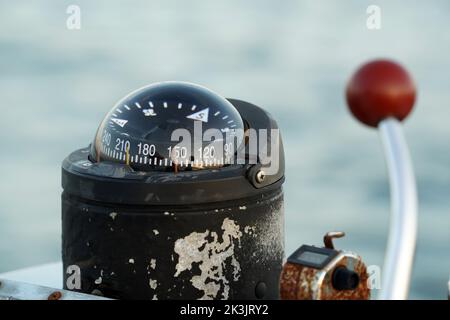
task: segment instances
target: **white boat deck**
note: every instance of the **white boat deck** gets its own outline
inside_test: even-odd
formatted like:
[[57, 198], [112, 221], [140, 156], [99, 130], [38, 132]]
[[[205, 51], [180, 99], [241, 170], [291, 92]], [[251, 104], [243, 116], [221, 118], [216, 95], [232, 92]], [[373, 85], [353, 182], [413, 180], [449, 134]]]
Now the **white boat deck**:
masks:
[[62, 262], [56, 262], [30, 267], [4, 273], [0, 273], [0, 279], [3, 279], [17, 281], [43, 286], [50, 287], [58, 289], [62, 289], [63, 274], [62, 273]]

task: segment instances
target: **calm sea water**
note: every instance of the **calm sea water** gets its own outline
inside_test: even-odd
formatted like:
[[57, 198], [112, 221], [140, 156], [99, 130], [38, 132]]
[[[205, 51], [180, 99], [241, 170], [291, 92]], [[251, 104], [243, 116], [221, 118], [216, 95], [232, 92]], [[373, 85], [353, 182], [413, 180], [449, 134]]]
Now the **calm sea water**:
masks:
[[[377, 132], [360, 125], [348, 114], [342, 95], [346, 82], [358, 64], [373, 58], [388, 57], [399, 60], [412, 72], [419, 87], [419, 97], [415, 112], [405, 126], [417, 174], [420, 197], [419, 239], [411, 291], [411, 298], [447, 298], [446, 286], [450, 273], [450, 61], [448, 53], [450, 49], [450, 3], [445, 1], [376, 1], [382, 10], [382, 30], [369, 32], [365, 24], [368, 1], [235, 1], [152, 1], [135, 1], [128, 6], [108, 1], [80, 1], [0, 2], [0, 134], [0, 272], [60, 259], [60, 163], [68, 153], [89, 143], [102, 117], [117, 100], [132, 90], [148, 83], [166, 80], [183, 80], [202, 84], [226, 96], [250, 101], [267, 109], [279, 122], [285, 142], [287, 166], [285, 190], [286, 196], [286, 240], [288, 254], [303, 243], [320, 245], [323, 234], [330, 230], [345, 230], [348, 237], [336, 242], [337, 247], [359, 252], [369, 264], [382, 265], [389, 222], [389, 192], [385, 167]], [[82, 28], [78, 31], [66, 30], [66, 8], [70, 3], [81, 6]]]

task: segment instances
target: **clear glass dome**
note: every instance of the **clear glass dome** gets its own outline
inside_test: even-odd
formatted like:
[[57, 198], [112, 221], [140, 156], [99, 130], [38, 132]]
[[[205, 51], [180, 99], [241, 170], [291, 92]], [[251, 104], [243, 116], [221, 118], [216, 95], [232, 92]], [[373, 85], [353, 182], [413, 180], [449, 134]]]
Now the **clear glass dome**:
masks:
[[90, 159], [96, 162], [109, 161], [127, 165], [138, 171], [165, 170], [186, 170], [219, 167], [231, 162], [244, 139], [244, 123], [239, 113], [229, 101], [217, 94], [201, 86], [183, 82], [163, 82], [144, 87], [130, 94], [118, 102], [106, 116], [99, 127], [95, 138], [91, 146]]

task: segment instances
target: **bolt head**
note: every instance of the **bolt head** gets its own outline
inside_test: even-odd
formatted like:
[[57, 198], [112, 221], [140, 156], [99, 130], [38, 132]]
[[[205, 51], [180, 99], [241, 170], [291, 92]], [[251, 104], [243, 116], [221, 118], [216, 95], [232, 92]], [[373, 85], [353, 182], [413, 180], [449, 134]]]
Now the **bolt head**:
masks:
[[259, 170], [256, 175], [256, 182], [259, 183], [263, 183], [266, 177], [265, 172], [263, 170]]

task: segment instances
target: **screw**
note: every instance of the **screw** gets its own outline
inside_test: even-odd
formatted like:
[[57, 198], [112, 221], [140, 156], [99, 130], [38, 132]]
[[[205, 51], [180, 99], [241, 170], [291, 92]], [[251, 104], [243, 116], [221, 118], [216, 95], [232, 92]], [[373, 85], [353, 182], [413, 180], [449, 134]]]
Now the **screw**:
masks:
[[259, 183], [263, 183], [266, 177], [265, 172], [263, 170], [259, 170], [256, 175], [256, 182]]

